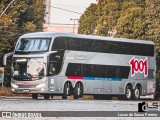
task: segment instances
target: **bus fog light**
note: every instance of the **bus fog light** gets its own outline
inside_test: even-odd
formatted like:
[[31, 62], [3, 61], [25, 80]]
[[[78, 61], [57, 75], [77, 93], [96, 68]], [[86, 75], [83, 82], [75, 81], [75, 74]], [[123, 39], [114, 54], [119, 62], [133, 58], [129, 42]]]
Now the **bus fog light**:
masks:
[[15, 90], [16, 89], [12, 89], [13, 93]]
[[11, 86], [14, 88], [18, 88], [18, 85], [17, 85], [13, 83], [11, 83]]
[[37, 85], [36, 84], [36, 88], [40, 88], [45, 86], [45, 83], [41, 83]]

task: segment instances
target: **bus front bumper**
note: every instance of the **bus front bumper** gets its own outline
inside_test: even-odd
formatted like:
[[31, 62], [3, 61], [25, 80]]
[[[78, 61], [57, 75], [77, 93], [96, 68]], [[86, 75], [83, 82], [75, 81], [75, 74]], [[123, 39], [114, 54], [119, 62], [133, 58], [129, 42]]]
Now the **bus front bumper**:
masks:
[[48, 91], [48, 80], [44, 79], [36, 81], [17, 81], [12, 79], [11, 84], [12, 91], [15, 93], [47, 93]]

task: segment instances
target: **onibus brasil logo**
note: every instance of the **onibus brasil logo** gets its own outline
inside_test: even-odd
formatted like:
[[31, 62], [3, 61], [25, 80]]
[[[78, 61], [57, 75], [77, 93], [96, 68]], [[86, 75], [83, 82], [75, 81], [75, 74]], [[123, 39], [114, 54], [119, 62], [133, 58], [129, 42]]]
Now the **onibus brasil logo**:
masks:
[[144, 77], [147, 77], [148, 75], [148, 62], [147, 57], [143, 60], [144, 59], [139, 59], [139, 60], [134, 58], [133, 56], [132, 58], [129, 62], [129, 63], [131, 67], [131, 76], [132, 76], [136, 75], [134, 74], [140, 72], [140, 73], [144, 73]]

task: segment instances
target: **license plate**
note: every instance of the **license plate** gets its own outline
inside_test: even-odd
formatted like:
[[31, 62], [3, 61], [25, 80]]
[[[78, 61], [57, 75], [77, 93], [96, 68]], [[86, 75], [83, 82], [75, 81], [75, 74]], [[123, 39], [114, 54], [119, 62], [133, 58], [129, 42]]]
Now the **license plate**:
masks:
[[29, 92], [29, 90], [23, 90], [23, 92]]

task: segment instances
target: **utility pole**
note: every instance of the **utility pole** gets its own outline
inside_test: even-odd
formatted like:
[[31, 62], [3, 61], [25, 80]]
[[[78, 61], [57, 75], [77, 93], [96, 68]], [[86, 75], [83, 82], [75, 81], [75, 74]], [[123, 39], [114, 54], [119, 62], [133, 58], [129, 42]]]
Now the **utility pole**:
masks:
[[12, 0], [5, 9], [1, 14], [0, 17], [1, 18], [5, 12], [9, 7], [15, 0]]
[[79, 19], [71, 19], [69, 20], [73, 20], [73, 33], [75, 33], [75, 21]]

